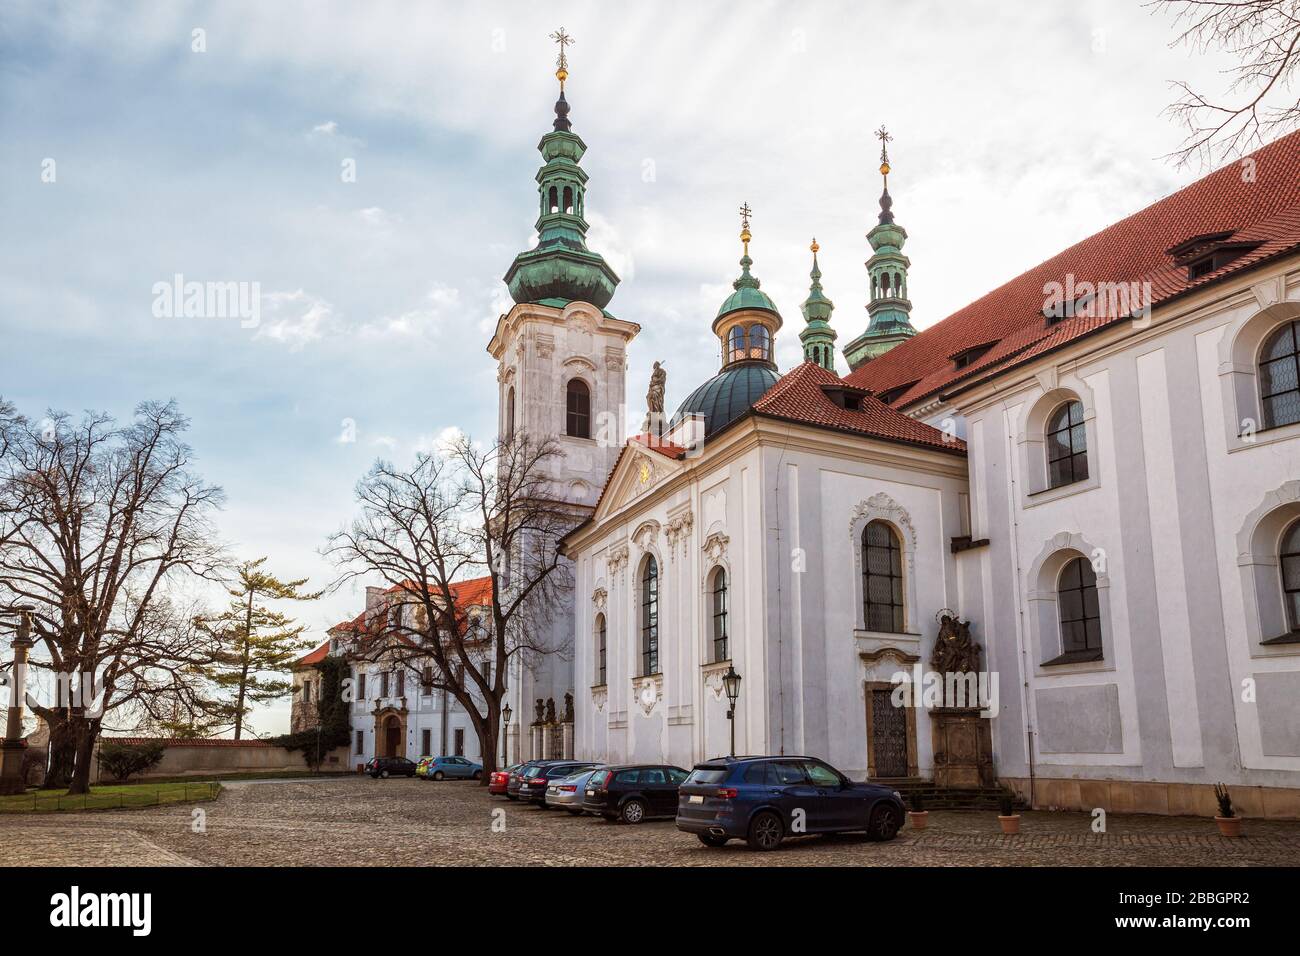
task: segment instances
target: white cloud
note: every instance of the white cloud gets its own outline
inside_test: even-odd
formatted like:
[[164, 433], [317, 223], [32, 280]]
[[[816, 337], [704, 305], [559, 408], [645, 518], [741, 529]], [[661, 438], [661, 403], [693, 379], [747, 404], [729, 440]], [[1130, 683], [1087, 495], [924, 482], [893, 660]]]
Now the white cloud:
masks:
[[[309, 343], [319, 340], [331, 329], [334, 317], [332, 307], [329, 302], [299, 289], [293, 292], [271, 292], [262, 297], [264, 314], [255, 334], [255, 339], [268, 339], [288, 345], [291, 351], [298, 351]], [[270, 319], [265, 315], [268, 310], [271, 314]]]
[[426, 294], [424, 301], [419, 307], [393, 316], [384, 316], [360, 325], [356, 331], [363, 339], [434, 337], [440, 334], [448, 322], [456, 318], [460, 308], [460, 294], [457, 289], [435, 282]]
[[312, 132], [327, 135], [334, 135], [338, 130], [338, 123], [332, 119], [326, 122], [313, 127]]

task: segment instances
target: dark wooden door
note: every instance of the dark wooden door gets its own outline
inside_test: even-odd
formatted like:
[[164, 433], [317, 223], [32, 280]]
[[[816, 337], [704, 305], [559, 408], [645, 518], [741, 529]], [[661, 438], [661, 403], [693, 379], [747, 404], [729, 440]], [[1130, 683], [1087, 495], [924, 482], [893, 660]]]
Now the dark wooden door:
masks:
[[871, 741], [873, 776], [883, 778], [908, 776], [907, 729], [905, 708], [893, 706], [891, 690], [871, 690], [872, 721], [873, 729]]

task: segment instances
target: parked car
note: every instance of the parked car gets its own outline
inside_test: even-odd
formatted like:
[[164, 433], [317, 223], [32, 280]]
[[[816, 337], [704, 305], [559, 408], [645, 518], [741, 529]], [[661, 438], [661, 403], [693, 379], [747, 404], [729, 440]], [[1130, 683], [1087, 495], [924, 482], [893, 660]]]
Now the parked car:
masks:
[[635, 824], [652, 817], [671, 817], [676, 813], [678, 788], [688, 777], [687, 771], [676, 766], [657, 764], [615, 766], [601, 769], [593, 773], [585, 788], [583, 807], [584, 811], [599, 815], [607, 820]]
[[488, 789], [488, 793], [492, 795], [505, 795], [511, 774], [518, 770], [521, 765], [516, 764], [504, 769], [493, 771], [490, 777]]
[[406, 757], [373, 757], [365, 764], [364, 771], [373, 778], [386, 778], [392, 776], [404, 776], [411, 777], [415, 775], [417, 764]]
[[526, 774], [534, 768], [545, 766], [552, 763], [563, 762], [552, 760], [530, 760], [519, 765], [511, 774], [508, 782], [506, 795], [509, 800], [519, 800], [519, 792]]
[[593, 768], [595, 764], [590, 761], [561, 761], [530, 769], [523, 777], [518, 793], [519, 799], [536, 804], [545, 809], [545, 801], [549, 784], [579, 771]]
[[585, 812], [583, 808], [586, 787], [590, 777], [602, 767], [585, 767], [567, 776], [550, 780], [545, 794], [545, 807], [566, 809], [571, 815], [580, 816]]
[[695, 834], [706, 846], [721, 847], [731, 839], [745, 839], [752, 849], [766, 851], [775, 850], [788, 835], [864, 831], [871, 840], [892, 840], [903, 822], [905, 810], [900, 794], [888, 787], [870, 783], [857, 783], [816, 757], [768, 757], [719, 758], [698, 764], [679, 789], [676, 823], [679, 829]]
[[427, 780], [460, 779], [481, 779], [483, 769], [481, 765], [459, 756], [440, 756], [430, 759], [421, 775]]

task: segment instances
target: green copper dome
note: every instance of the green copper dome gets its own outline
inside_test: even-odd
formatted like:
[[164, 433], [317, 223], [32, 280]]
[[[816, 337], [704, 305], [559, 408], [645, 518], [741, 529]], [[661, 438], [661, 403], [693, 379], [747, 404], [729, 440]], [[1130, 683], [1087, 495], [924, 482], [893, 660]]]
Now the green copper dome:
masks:
[[753, 260], [746, 254], [741, 258], [742, 273], [733, 283], [734, 292], [724, 301], [717, 314], [718, 319], [730, 313], [747, 309], [761, 309], [779, 314], [778, 309], [768, 295], [760, 290], [760, 281], [749, 272]]
[[733, 362], [692, 392], [680, 405], [669, 424], [669, 430], [691, 414], [704, 416], [706, 439], [747, 412], [758, 399], [778, 381], [778, 375], [769, 363], [757, 361]]
[[587, 174], [579, 164], [586, 148], [580, 137], [573, 133], [568, 118], [569, 106], [562, 91], [555, 107], [556, 115], [553, 131], [542, 137], [538, 147], [545, 162], [536, 175], [540, 198], [540, 214], [536, 223], [538, 242], [536, 248], [518, 254], [504, 278], [515, 303], [530, 303], [584, 301], [603, 309], [612, 298], [619, 279], [600, 254], [587, 249], [585, 240], [588, 224], [584, 217]]

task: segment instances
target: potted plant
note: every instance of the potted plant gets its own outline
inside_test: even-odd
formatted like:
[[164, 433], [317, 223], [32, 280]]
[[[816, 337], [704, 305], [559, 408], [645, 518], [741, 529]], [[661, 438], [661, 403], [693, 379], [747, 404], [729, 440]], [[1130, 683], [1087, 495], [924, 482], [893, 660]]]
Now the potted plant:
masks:
[[999, 797], [999, 820], [1003, 833], [1007, 835], [1018, 834], [1020, 829], [1020, 815], [1016, 810], [1016, 798], [1014, 793], [1010, 791], [1004, 791]]
[[1214, 790], [1219, 809], [1219, 814], [1215, 816], [1216, 823], [1222, 836], [1229, 837], [1240, 837], [1242, 832], [1242, 820], [1235, 813], [1228, 790], [1224, 784], [1216, 783]]
[[909, 825], [916, 830], [922, 830], [926, 828], [929, 813], [925, 809], [923, 796], [919, 791], [910, 795], [911, 809], [908, 813]]

